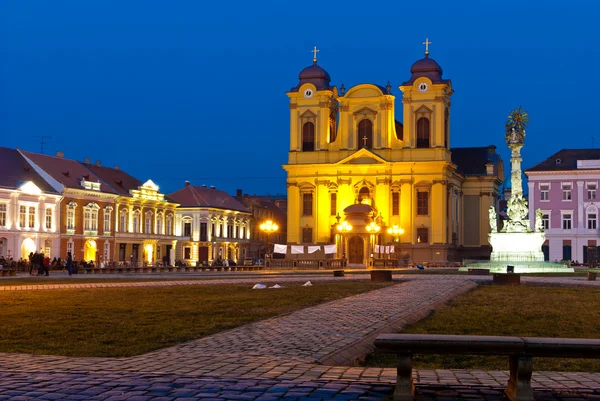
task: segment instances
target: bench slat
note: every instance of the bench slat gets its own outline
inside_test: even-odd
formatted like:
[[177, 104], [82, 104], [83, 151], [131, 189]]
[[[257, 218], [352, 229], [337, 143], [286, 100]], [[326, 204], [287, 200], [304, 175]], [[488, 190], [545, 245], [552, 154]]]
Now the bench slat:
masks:
[[390, 353], [417, 354], [476, 354], [499, 355], [511, 355], [517, 353], [523, 353], [525, 349], [524, 341], [518, 337], [486, 336], [479, 336], [420, 334], [380, 334], [375, 341], [375, 346], [382, 351]]
[[600, 358], [600, 340], [594, 339], [558, 338], [548, 338], [522, 337], [525, 344], [525, 354], [535, 357], [555, 357], [578, 358]]

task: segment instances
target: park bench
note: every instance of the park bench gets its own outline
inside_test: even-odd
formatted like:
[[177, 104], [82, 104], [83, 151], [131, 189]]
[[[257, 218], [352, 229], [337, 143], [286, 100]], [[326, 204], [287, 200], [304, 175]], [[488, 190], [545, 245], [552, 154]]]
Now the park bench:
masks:
[[393, 401], [412, 401], [414, 397], [414, 385], [412, 375], [412, 360], [414, 354], [463, 354], [486, 355], [503, 355], [509, 357], [510, 375], [505, 393], [511, 401], [534, 401], [531, 380], [533, 366], [532, 357], [600, 358], [600, 340], [592, 339], [552, 338], [485, 336], [418, 334], [382, 334], [376, 338], [375, 345], [380, 351], [397, 354], [397, 379]]
[[14, 269], [0, 269], [0, 276], [16, 276], [17, 271]]

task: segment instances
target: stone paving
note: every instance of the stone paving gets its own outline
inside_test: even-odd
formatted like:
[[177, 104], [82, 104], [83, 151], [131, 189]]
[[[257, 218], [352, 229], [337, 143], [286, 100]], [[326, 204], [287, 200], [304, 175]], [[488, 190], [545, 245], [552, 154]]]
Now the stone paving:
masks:
[[[440, 304], [476, 286], [476, 281], [484, 281], [490, 278], [445, 275], [441, 276], [417, 276], [405, 275], [402, 283], [373, 292], [362, 294], [247, 325], [180, 345], [129, 358], [75, 358], [13, 354], [0, 354], [0, 399], [28, 400], [39, 399], [118, 400], [250, 400], [383, 400], [391, 394], [395, 377], [394, 369], [364, 368], [350, 366], [356, 357], [367, 352], [377, 334], [396, 330], [407, 323], [419, 320]], [[507, 380], [507, 372], [451, 370], [415, 371], [418, 398], [427, 400], [476, 399], [503, 400], [502, 391]], [[537, 398], [551, 400], [600, 399], [600, 373], [551, 373], [535, 372], [533, 384]], [[230, 278], [190, 282], [207, 284], [271, 282], [286, 283], [334, 279], [329, 277], [289, 277]], [[524, 279], [533, 283], [595, 286], [599, 284], [573, 278], [533, 278]], [[110, 284], [135, 287], [141, 283], [93, 283], [93, 287], [106, 287]], [[160, 285], [189, 285], [189, 280], [164, 282]], [[342, 279], [358, 279], [363, 277], [353, 275]], [[74, 288], [85, 284], [69, 284]]]

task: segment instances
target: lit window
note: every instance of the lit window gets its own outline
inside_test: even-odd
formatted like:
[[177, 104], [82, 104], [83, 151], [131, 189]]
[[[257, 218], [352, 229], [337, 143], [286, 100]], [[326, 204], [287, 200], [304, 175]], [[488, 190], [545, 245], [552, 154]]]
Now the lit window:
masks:
[[596, 184], [588, 184], [587, 187], [587, 194], [588, 200], [595, 200], [596, 198]]
[[192, 234], [192, 225], [191, 221], [185, 221], [183, 224], [183, 236], [190, 237]]
[[426, 227], [420, 227], [418, 228], [417, 229], [417, 242], [423, 243], [427, 243], [429, 242], [428, 237], [428, 228]]
[[140, 231], [140, 213], [139, 211], [135, 211], [133, 215], [133, 232], [135, 233], [139, 233]]
[[191, 259], [191, 247], [184, 247], [184, 259]]
[[427, 192], [417, 192], [417, 214], [420, 215], [428, 215], [428, 197], [429, 193]]
[[302, 215], [305, 216], [312, 216], [313, 202], [313, 197], [312, 193], [304, 193], [303, 195], [302, 193], [303, 207], [303, 211]]
[[570, 230], [572, 227], [572, 214], [568, 213], [570, 214], [563, 214], [562, 217], [562, 228], [565, 230]]
[[152, 212], [147, 212], [145, 216], [145, 228], [144, 232], [147, 233], [152, 233]]
[[113, 210], [111, 206], [107, 206], [104, 210], [104, 218], [103, 229], [105, 234], [110, 234], [111, 230], [111, 220], [112, 210]]
[[0, 227], [5, 227], [6, 225], [6, 220], [7, 208], [6, 204], [0, 204]]
[[127, 232], [127, 211], [126, 209], [122, 209], [119, 215], [119, 231], [122, 232]]
[[571, 184], [562, 184], [562, 200], [565, 201], [571, 200], [572, 198], [571, 190], [572, 188]]
[[90, 203], [84, 207], [84, 232], [97, 233], [98, 227], [98, 212], [99, 206], [94, 203]]
[[166, 235], [172, 235], [173, 231], [172, 230], [172, 216], [168, 216], [166, 222]]
[[587, 228], [591, 230], [595, 230], [597, 227], [597, 217], [596, 213], [589, 213], [587, 216]]
[[29, 228], [34, 228], [35, 226], [35, 222], [36, 208], [34, 207], [29, 207], [29, 225], [28, 223]]
[[72, 234], [74, 232], [75, 228], [75, 209], [77, 206], [76, 202], [72, 201], [68, 203], [67, 208], [66, 228], [68, 232]]
[[45, 225], [46, 229], [52, 229], [52, 219], [53, 209], [51, 208], [46, 208], [45, 221]]
[[26, 206], [20, 206], [19, 209], [19, 224], [21, 228], [23, 228], [27, 226], [27, 210]]
[[157, 218], [157, 234], [163, 234], [163, 219], [162, 215], [158, 215]]
[[540, 200], [543, 201], [548, 201], [549, 199], [549, 185], [547, 184], [541, 184], [540, 187]]

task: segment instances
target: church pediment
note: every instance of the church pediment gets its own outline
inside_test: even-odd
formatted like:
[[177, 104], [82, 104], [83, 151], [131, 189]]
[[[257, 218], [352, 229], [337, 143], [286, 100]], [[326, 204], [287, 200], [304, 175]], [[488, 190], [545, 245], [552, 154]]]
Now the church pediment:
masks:
[[380, 164], [387, 163], [387, 161], [379, 156], [364, 148], [363, 148], [351, 155], [338, 162], [337, 164]]

